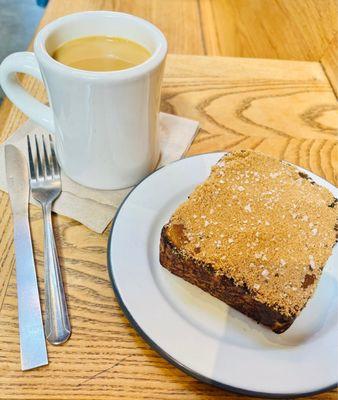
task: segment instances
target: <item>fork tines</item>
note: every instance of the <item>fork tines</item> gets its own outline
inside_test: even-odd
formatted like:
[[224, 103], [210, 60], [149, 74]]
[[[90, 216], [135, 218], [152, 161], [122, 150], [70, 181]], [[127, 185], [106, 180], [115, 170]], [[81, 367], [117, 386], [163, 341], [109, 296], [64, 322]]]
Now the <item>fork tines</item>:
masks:
[[34, 160], [31, 143], [30, 137], [31, 136], [27, 135], [27, 139], [29, 162], [30, 174], [32, 180], [40, 179], [53, 178], [59, 178], [60, 174], [60, 169], [55, 153], [54, 145], [53, 140], [51, 135], [49, 135], [49, 140], [46, 145], [45, 135], [41, 135], [42, 139], [42, 151], [40, 151], [40, 147], [36, 133], [34, 137], [35, 145], [36, 163]]

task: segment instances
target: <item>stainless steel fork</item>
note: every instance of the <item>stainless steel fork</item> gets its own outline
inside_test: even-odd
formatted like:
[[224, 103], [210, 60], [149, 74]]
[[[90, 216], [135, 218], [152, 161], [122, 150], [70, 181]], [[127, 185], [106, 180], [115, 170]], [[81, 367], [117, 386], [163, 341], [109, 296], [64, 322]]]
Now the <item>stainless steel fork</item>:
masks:
[[42, 134], [42, 150], [41, 152], [37, 137], [35, 134], [35, 150], [36, 156], [34, 161], [31, 144], [29, 135], [27, 141], [30, 172], [30, 181], [31, 191], [34, 199], [40, 203], [43, 211], [44, 221], [44, 255], [45, 277], [45, 299], [46, 313], [45, 330], [47, 341], [54, 345], [58, 345], [67, 341], [71, 333], [71, 328], [68, 315], [67, 307], [58, 258], [53, 232], [51, 214], [51, 207], [54, 200], [61, 194], [61, 187], [60, 168], [56, 158], [52, 137], [49, 134], [49, 146], [46, 146], [46, 141]]

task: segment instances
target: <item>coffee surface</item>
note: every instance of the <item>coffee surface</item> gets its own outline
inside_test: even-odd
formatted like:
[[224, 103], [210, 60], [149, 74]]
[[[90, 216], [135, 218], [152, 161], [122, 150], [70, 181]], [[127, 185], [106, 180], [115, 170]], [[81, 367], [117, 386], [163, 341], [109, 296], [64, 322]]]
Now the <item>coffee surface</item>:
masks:
[[102, 36], [88, 36], [71, 40], [64, 43], [53, 52], [52, 56], [55, 60], [73, 68], [90, 71], [115, 71], [130, 68], [138, 65], [146, 61], [152, 55], [149, 51], [141, 45], [130, 40], [118, 37]]

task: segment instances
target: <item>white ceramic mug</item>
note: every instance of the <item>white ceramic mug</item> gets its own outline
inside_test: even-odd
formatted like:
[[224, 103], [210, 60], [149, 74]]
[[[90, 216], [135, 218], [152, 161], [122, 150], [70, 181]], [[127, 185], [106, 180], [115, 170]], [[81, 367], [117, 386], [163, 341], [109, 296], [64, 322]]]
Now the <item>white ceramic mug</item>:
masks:
[[[63, 170], [73, 180], [83, 185], [99, 189], [116, 189], [130, 186], [135, 184], [154, 169], [159, 159], [158, 118], [161, 84], [167, 48], [167, 42], [162, 32], [149, 22], [134, 16], [122, 13], [102, 11], [71, 14], [56, 20], [45, 27], [38, 34], [34, 43], [34, 53], [28, 52], [15, 53], [7, 57], [1, 65], [0, 74], [1, 85], [9, 99], [34, 121], [55, 134], [57, 156]], [[51, 57], [54, 50], [63, 43], [75, 38], [92, 35], [103, 35], [127, 38], [142, 45], [151, 52], [151, 57], [143, 63], [129, 69], [107, 72], [94, 72], [75, 69], [58, 62]], [[47, 92], [50, 106], [46, 106], [27, 93], [18, 82], [16, 76], [17, 71], [28, 74], [44, 81]]]

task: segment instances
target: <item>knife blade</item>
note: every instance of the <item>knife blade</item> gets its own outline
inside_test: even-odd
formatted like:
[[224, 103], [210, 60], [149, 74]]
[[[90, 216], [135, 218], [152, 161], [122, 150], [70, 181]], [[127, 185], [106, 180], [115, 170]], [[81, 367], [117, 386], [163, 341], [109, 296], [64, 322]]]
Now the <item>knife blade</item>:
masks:
[[27, 163], [23, 155], [15, 146], [9, 144], [5, 146], [5, 159], [6, 167], [7, 187], [10, 198], [14, 224], [14, 243], [16, 263], [16, 275], [18, 306], [19, 331], [20, 341], [21, 363], [22, 371], [48, 364], [48, 360], [42, 318], [36, 274], [28, 216], [29, 182]]

